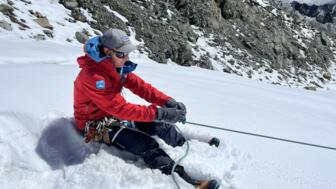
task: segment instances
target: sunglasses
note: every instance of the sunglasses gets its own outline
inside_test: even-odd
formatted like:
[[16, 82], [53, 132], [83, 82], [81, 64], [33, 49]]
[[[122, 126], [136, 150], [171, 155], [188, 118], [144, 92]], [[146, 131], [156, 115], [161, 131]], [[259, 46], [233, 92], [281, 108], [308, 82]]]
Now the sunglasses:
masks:
[[113, 50], [114, 53], [116, 57], [121, 59], [125, 58], [128, 54], [129, 53], [126, 53], [118, 51]]

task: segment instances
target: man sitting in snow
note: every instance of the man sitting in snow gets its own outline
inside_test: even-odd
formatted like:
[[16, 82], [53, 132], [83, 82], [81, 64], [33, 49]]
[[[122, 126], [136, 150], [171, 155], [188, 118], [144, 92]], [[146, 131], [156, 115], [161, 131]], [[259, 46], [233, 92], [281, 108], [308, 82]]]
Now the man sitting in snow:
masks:
[[[85, 43], [84, 48], [85, 55], [78, 58], [77, 60], [81, 70], [74, 83], [74, 114], [78, 128], [84, 133], [86, 142], [93, 140], [111, 145], [123, 150], [130, 152], [142, 158], [148, 167], [161, 170], [164, 174], [170, 174], [175, 162], [161, 149], [158, 144], [151, 136], [156, 135], [172, 146], [180, 146], [184, 144], [186, 140], [176, 129], [172, 124], [186, 121], [186, 108], [184, 104], [173, 99], [144, 81], [140, 77], [133, 73], [137, 65], [129, 60], [129, 53], [136, 49], [124, 31], [117, 29], [110, 29], [101, 36], [91, 38]], [[174, 171], [178, 173], [184, 180], [198, 188], [215, 188], [213, 181], [198, 181], [190, 178], [181, 165], [177, 165]], [[149, 106], [127, 103], [121, 93], [123, 87], [127, 88], [135, 94], [151, 103]]]

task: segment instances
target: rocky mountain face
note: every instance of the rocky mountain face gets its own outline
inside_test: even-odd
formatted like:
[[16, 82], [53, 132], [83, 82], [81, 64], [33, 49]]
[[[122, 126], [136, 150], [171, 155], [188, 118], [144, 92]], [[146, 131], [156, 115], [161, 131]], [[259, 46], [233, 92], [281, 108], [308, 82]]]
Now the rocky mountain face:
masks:
[[318, 6], [319, 5], [309, 5], [304, 3], [300, 3], [295, 1], [294, 0], [291, 4], [294, 9], [298, 11], [303, 15], [311, 17], [315, 17], [317, 21], [324, 24], [327, 23], [336, 23], [336, 2], [334, 3], [322, 5]]
[[[305, 22], [304, 18], [295, 11], [287, 10], [273, 2], [264, 0], [133, 0], [62, 0], [58, 2], [71, 11], [71, 22], [87, 22], [97, 31], [104, 31], [109, 28], [114, 27], [130, 32], [136, 33], [136, 38], [145, 44], [139, 49], [157, 62], [164, 63], [171, 61], [184, 66], [197, 66], [208, 69], [219, 70], [224, 72], [281, 85], [295, 86], [310, 89], [323, 88], [328, 82], [335, 82], [336, 46], [336, 34], [327, 30], [323, 30]], [[19, 22], [11, 13], [11, 1], [7, 4], [0, 5], [0, 10], [3, 14], [10, 15], [13, 21]], [[87, 30], [77, 32], [77, 37], [88, 35]], [[1, 27], [6, 27], [6, 23], [0, 21]], [[50, 33], [44, 37], [52, 37], [52, 33]], [[88, 18], [87, 11], [92, 18]], [[39, 19], [44, 19], [41, 14]]]

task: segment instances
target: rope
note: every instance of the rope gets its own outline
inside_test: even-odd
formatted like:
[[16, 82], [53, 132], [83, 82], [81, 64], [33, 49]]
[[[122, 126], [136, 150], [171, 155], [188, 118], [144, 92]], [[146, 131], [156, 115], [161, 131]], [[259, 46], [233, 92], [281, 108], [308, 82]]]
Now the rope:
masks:
[[252, 133], [241, 131], [230, 129], [217, 127], [215, 126], [207, 125], [198, 123], [190, 122], [185, 122], [188, 124], [204, 127], [220, 130], [222, 130], [237, 133], [247, 135], [258, 137], [266, 138], [274, 140], [282, 141], [292, 143], [309, 146], [314, 147], [316, 147], [331, 150], [335, 150], [336, 152], [336, 148], [335, 147], [331, 147], [320, 145], [303, 142], [292, 140], [275, 137], [264, 135]]
[[[182, 157], [175, 161], [175, 162], [171, 171], [171, 175], [174, 182], [178, 189], [182, 189], [181, 188], [177, 182], [175, 177], [173, 173], [174, 173], [176, 167], [182, 160], [186, 158], [189, 152], [189, 143], [187, 139], [186, 142], [187, 148], [185, 152], [185, 153]], [[176, 125], [172, 124], [170, 125], [174, 126], [182, 136], [184, 139], [185, 137], [182, 132]]]
[[[189, 152], [189, 143], [187, 139], [185, 142], [187, 146], [186, 150], [183, 156], [176, 160], [171, 170], [171, 176], [174, 182], [178, 189], [182, 189], [181, 188], [177, 182], [175, 177], [173, 173], [174, 173], [176, 167], [182, 160], [186, 158]], [[170, 125], [176, 128], [176, 129], [182, 136], [182, 137], [186, 139], [186, 138], [181, 130], [174, 124], [169, 122], [163, 121], [156, 121], [154, 122], [161, 123], [165, 123]], [[184, 122], [183, 124], [185, 124]]]

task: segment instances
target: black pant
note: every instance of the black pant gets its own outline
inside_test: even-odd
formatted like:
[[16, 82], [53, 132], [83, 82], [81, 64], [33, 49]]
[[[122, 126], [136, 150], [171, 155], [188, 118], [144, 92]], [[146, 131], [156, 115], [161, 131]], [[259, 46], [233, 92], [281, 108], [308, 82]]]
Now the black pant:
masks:
[[135, 122], [136, 128], [132, 128], [116, 126], [113, 126], [109, 133], [110, 139], [113, 142], [110, 144], [120, 149], [125, 150], [139, 156], [143, 159], [147, 166], [153, 169], [159, 169], [166, 174], [170, 174], [174, 161], [160, 148], [158, 143], [150, 136], [156, 135], [162, 139], [168, 144], [172, 146], [179, 146], [183, 145], [186, 140], [176, 129], [174, 126], [163, 123], [150, 122], [150, 123], [139, 122]]
[[149, 122], [135, 122], [136, 128], [145, 133], [152, 136], [156, 135], [166, 142], [167, 144], [172, 146], [174, 147], [178, 146], [182, 146], [185, 143], [186, 139], [178, 132], [174, 126], [166, 123]]

